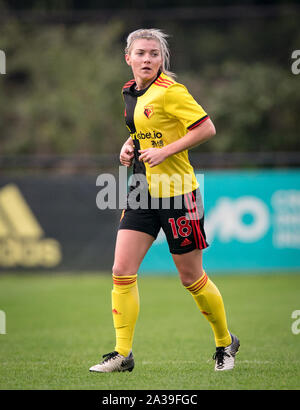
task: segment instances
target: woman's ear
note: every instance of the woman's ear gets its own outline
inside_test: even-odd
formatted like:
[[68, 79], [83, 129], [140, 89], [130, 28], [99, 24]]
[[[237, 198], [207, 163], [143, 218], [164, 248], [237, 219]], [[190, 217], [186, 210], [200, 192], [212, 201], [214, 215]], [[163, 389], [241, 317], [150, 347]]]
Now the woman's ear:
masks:
[[125, 59], [126, 63], [130, 66], [131, 65], [130, 58], [129, 54], [125, 54]]

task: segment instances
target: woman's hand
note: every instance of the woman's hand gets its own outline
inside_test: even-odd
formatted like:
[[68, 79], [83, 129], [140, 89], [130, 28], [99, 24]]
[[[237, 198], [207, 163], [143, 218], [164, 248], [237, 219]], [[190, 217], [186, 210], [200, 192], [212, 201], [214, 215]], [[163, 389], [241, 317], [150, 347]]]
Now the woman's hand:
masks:
[[139, 150], [140, 156], [139, 155], [139, 160], [149, 164], [150, 168], [160, 164], [161, 163], [165, 160], [167, 156], [165, 152], [164, 148], [147, 148], [149, 149]]
[[132, 164], [133, 159], [134, 155], [134, 150], [133, 146], [131, 142], [126, 142], [122, 147], [120, 153], [120, 160], [121, 164], [127, 167], [131, 166]]

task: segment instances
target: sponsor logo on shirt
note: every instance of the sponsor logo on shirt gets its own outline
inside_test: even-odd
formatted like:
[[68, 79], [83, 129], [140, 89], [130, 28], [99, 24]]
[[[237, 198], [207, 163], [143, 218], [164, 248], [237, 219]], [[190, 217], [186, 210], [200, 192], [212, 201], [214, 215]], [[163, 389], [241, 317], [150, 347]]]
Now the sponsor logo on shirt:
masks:
[[131, 134], [131, 137], [134, 139], [159, 139], [163, 136], [161, 132], [157, 132], [153, 130], [152, 132], [146, 132], [146, 133], [139, 131], [141, 132], [138, 132]]

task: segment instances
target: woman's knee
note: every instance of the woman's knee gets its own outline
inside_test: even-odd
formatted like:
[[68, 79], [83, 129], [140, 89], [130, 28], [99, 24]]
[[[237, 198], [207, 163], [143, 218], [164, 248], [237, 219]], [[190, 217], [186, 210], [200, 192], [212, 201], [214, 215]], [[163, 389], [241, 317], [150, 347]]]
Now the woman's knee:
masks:
[[137, 269], [133, 268], [133, 267], [128, 265], [128, 264], [117, 262], [115, 262], [112, 268], [112, 273], [116, 276], [129, 276], [137, 274]]
[[197, 273], [188, 269], [184, 269], [179, 271], [179, 275], [181, 282], [183, 286], [189, 286], [196, 282], [200, 277], [200, 276], [202, 276]]
[[178, 270], [181, 281], [184, 286], [189, 286], [196, 282], [203, 274], [202, 259], [202, 251], [197, 249], [189, 253], [181, 255], [173, 255], [173, 259]]

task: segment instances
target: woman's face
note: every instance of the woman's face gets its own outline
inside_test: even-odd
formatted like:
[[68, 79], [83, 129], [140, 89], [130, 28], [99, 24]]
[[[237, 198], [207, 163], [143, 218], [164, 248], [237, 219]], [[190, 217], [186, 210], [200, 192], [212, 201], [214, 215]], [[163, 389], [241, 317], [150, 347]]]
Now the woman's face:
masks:
[[143, 83], [147, 83], [156, 77], [157, 73], [160, 68], [162, 64], [162, 57], [160, 49], [159, 44], [156, 40], [140, 39], [136, 39], [133, 43], [129, 52], [125, 57], [127, 64], [131, 66], [133, 73], [134, 77], [139, 80]]

